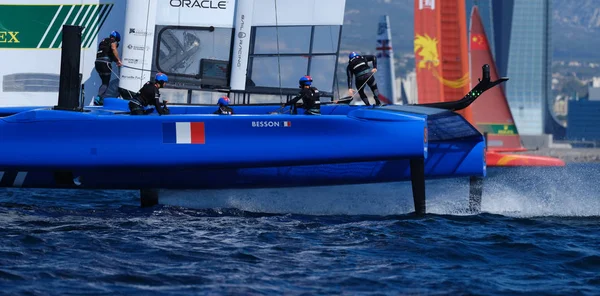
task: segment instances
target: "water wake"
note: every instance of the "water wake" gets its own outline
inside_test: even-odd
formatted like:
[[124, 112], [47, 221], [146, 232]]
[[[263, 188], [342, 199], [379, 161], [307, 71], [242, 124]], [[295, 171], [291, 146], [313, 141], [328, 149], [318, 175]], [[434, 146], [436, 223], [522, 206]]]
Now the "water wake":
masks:
[[[399, 215], [414, 212], [410, 182], [398, 182], [396, 183], [296, 188], [233, 190], [169, 190], [161, 192], [160, 203], [193, 208], [234, 208], [250, 212], [273, 213], [288, 213], [314, 215]], [[561, 168], [490, 168], [489, 176], [485, 179], [482, 206], [482, 212], [517, 217], [555, 216], [578, 217], [600, 216], [600, 187], [596, 179], [600, 172], [600, 165], [576, 164]], [[466, 179], [432, 180], [427, 181], [427, 213], [443, 215], [467, 215], [468, 183]]]

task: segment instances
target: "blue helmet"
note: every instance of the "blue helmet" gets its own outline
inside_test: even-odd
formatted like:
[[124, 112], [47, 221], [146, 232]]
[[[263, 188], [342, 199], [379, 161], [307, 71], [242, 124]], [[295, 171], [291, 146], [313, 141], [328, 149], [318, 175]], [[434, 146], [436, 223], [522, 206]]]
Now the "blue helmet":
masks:
[[350, 60], [356, 57], [357, 57], [361, 56], [359, 54], [355, 52], [351, 52], [349, 55], [349, 58]]
[[160, 72], [158, 73], [157, 73], [155, 77], [155, 81], [160, 82], [168, 82], [168, 76], [165, 74]]
[[226, 96], [222, 96], [224, 97], [219, 98], [218, 103], [218, 105], [227, 106], [229, 105], [230, 99]]
[[302, 77], [301, 77], [299, 81], [300, 86], [309, 86], [311, 85], [313, 80], [312, 80], [311, 76], [307, 75], [306, 75]]
[[110, 33], [110, 37], [113, 37], [118, 43], [121, 39], [121, 37], [119, 33], [120, 32], [114, 31], [113, 31]]

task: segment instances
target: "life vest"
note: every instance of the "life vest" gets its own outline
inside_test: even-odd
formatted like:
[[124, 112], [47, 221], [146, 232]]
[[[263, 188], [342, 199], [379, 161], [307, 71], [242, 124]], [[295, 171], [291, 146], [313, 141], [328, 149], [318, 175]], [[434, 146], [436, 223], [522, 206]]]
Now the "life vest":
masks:
[[233, 113], [233, 109], [227, 106], [223, 106], [225, 107], [219, 107], [219, 109], [218, 110], [214, 112], [214, 114], [227, 115], [232, 115]]
[[314, 87], [310, 87], [308, 92], [307, 92], [305, 96], [307, 96], [303, 99], [304, 109], [307, 110], [316, 110], [320, 111], [320, 98], [321, 94], [318, 89]]
[[368, 62], [364, 57], [360, 56], [353, 59], [349, 62], [349, 67], [351, 72], [356, 76], [364, 75], [364, 74], [368, 73], [371, 69], [368, 64]]
[[[112, 50], [111, 45], [113, 42], [117, 42], [112, 38], [108, 37], [109, 38], [104, 38], [100, 43], [98, 47], [98, 49], [96, 57], [98, 59], [109, 59], [112, 61], [116, 61], [116, 57], [114, 55]], [[118, 48], [118, 43], [117, 46]]]
[[140, 89], [139, 94], [135, 99], [136, 100], [144, 107], [148, 106], [149, 105], [153, 105], [156, 100], [159, 99], [160, 101], [160, 94], [158, 88], [151, 82], [146, 82], [142, 88]]

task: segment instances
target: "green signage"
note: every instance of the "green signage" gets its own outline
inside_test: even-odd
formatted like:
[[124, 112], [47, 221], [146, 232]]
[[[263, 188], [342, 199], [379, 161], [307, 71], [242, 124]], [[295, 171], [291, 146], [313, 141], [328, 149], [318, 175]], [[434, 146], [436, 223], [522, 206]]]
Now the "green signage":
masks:
[[514, 135], [518, 135], [518, 133], [515, 125], [513, 124], [478, 124], [478, 127], [482, 133], [487, 132], [488, 134], [497, 135], [508, 135], [506, 136]]
[[55, 48], [61, 48], [62, 30], [62, 25], [76, 25], [85, 27], [82, 33], [82, 48], [89, 48], [95, 43], [98, 32], [112, 9], [113, 4], [91, 4], [89, 5], [0, 5], [0, 49], [11, 48], [36, 48], [40, 49]]

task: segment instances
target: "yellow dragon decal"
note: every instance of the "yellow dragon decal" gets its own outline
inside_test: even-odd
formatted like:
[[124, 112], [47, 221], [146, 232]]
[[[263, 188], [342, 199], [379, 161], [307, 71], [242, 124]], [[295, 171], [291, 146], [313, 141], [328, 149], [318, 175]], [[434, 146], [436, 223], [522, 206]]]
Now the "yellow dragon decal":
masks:
[[439, 60], [437, 46], [439, 40], [432, 38], [426, 34], [424, 36], [416, 34], [414, 42], [414, 52], [423, 58], [418, 62], [418, 68], [424, 68], [431, 69], [432, 63], [434, 67], [439, 66]]
[[436, 38], [432, 38], [426, 34], [422, 35], [416, 34], [414, 42], [414, 49], [415, 55], [421, 56], [421, 58], [417, 65], [417, 68], [424, 69], [433, 70], [432, 72], [433, 76], [446, 86], [453, 88], [459, 88], [464, 86], [470, 82], [469, 73], [467, 73], [464, 76], [457, 80], [452, 80], [444, 79], [438, 72], [436, 68], [438, 67], [440, 63], [438, 51], [438, 41]]

